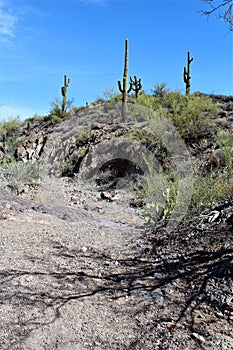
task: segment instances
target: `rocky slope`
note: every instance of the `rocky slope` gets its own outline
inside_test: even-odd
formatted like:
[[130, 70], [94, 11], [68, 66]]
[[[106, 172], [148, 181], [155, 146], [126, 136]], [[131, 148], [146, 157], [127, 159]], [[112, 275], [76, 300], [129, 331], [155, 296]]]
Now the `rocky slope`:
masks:
[[[0, 248], [1, 252], [0, 267], [1, 293], [0, 318], [0, 348], [17, 350], [64, 349], [114, 350], [153, 349], [233, 349], [233, 255], [232, 238], [233, 203], [231, 198], [227, 198], [210, 209], [198, 214], [188, 213], [176, 227], [168, 232], [167, 221], [147, 223], [141, 212], [142, 200], [133, 189], [131, 183], [149, 169], [141, 156], [143, 152], [147, 155], [148, 147], [141, 147], [127, 136], [135, 129], [135, 120], [130, 120], [125, 124], [121, 123], [118, 105], [110, 108], [103, 105], [74, 112], [60, 124], [48, 126], [48, 121], [37, 119], [25, 125], [22, 131], [22, 141], [14, 154], [17, 159], [38, 165], [39, 179], [20, 187], [21, 195], [17, 196], [7, 189], [5, 177], [2, 173], [0, 192]], [[206, 135], [201, 139], [192, 141], [187, 147], [193, 165], [203, 173], [224, 167], [224, 160], [219, 147], [213, 137]], [[215, 123], [224, 129], [233, 130], [233, 99], [222, 96], [212, 96], [221, 107]], [[172, 159], [164, 159], [164, 150], [159, 143], [152, 150], [163, 169], [171, 165]], [[149, 126], [141, 116], [137, 114], [137, 128], [147, 131]]]

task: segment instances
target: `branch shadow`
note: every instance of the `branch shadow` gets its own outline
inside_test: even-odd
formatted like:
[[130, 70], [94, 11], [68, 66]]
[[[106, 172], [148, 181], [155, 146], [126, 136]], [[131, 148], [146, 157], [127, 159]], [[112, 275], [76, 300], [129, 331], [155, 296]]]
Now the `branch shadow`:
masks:
[[[214, 252], [210, 251], [197, 250], [186, 255], [172, 256], [157, 259], [153, 257], [136, 257], [116, 260], [104, 253], [92, 250], [85, 253], [81, 250], [71, 249], [63, 245], [53, 247], [53, 260], [56, 259], [56, 266], [51, 266], [50, 270], [42, 269], [32, 271], [28, 270], [12, 269], [0, 271], [0, 309], [11, 306], [14, 310], [14, 317], [9, 319], [5, 325], [11, 332], [12, 341], [22, 344], [36, 328], [54, 323], [62, 314], [62, 308], [68, 303], [84, 299], [103, 296], [112, 300], [129, 297], [134, 301], [134, 307], [131, 311], [130, 317], [145, 313], [150, 310], [154, 313], [154, 317], [145, 329], [138, 329], [138, 334], [125, 349], [136, 349], [140, 346], [143, 336], [154, 333], [158, 324], [172, 323], [169, 335], [171, 338], [174, 331], [183, 321], [190, 334], [196, 331], [195, 313], [203, 302], [217, 313], [221, 312], [224, 316], [231, 311], [231, 304], [216, 297], [212, 298], [208, 290], [210, 281], [214, 279], [230, 278], [233, 274], [233, 249], [220, 249]], [[25, 259], [36, 262], [37, 257], [29, 256]], [[0, 346], [5, 347], [4, 339], [0, 336]], [[194, 340], [199, 343], [199, 349], [202, 346], [199, 339]], [[171, 312], [172, 307], [177, 311]], [[1, 328], [4, 329], [4, 321]]]

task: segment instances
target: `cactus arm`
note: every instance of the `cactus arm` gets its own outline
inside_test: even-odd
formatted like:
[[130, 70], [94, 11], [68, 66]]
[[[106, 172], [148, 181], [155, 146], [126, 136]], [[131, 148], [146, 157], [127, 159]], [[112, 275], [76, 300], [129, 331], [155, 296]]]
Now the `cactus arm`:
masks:
[[127, 95], [132, 89], [132, 83], [130, 83], [130, 86], [128, 90], [127, 91]]
[[137, 97], [139, 92], [142, 88], [141, 79], [140, 77], [138, 80], [136, 76], [134, 76], [134, 81], [131, 76], [130, 79], [131, 88], [135, 93], [136, 99]]
[[123, 90], [121, 86], [121, 81], [119, 79], [118, 83], [118, 87], [120, 92], [123, 94]]

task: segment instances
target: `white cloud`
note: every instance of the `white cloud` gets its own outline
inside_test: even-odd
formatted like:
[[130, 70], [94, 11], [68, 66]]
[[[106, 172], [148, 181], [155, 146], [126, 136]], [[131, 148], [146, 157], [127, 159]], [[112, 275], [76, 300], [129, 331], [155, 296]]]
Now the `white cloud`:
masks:
[[[22, 121], [28, 118], [30, 118], [38, 112], [29, 108], [20, 106], [13, 106], [2, 104], [0, 104], [0, 122], [4, 120], [9, 120], [10, 118], [19, 117]], [[46, 114], [45, 111], [38, 111], [42, 113], [38, 113], [42, 115]]]
[[4, 43], [5, 42], [6, 43], [12, 40], [15, 36], [16, 26], [18, 21], [18, 17], [14, 14], [12, 12], [10, 8], [8, 7], [6, 2], [2, 1], [0, 1], [0, 42]]
[[93, 5], [98, 5], [102, 6], [105, 5], [106, 1], [107, 0], [79, 0], [79, 2], [84, 3], [86, 5], [95, 4]]

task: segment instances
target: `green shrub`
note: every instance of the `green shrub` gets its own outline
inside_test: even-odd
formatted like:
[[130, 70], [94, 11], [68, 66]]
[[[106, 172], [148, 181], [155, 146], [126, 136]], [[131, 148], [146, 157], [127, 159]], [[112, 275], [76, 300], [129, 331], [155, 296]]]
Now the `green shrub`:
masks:
[[166, 83], [162, 82], [164, 83], [158, 83], [154, 85], [154, 89], [152, 91], [154, 97], [164, 98], [167, 94], [169, 90], [166, 87]]
[[138, 180], [134, 186], [134, 189], [137, 191], [138, 195], [144, 199], [146, 204], [143, 209], [144, 211], [144, 216], [148, 215], [155, 219], [165, 220], [172, 211], [176, 203], [178, 195], [178, 177], [173, 171], [169, 174], [160, 173], [152, 176], [144, 176], [139, 180]]
[[87, 143], [89, 138], [90, 138], [91, 132], [91, 123], [88, 123], [88, 124], [87, 128], [86, 126], [80, 127], [79, 132], [78, 130], [78, 135], [76, 139], [76, 144], [78, 147], [82, 146]]
[[207, 96], [198, 95], [184, 96], [178, 92], [171, 92], [167, 91], [164, 93], [158, 93], [154, 96], [141, 93], [137, 99], [137, 103], [144, 106], [157, 111], [166, 119], [174, 125], [181, 136], [186, 139], [186, 140], [199, 137], [205, 134], [210, 128], [210, 122], [217, 114], [218, 110], [211, 99]]
[[87, 151], [87, 147], [85, 146], [83, 146], [78, 149], [78, 154], [80, 157], [84, 157], [86, 155]]
[[[140, 197], [144, 199], [145, 205], [142, 212], [145, 217], [150, 217], [161, 220], [166, 220], [175, 208], [176, 203], [181, 200], [182, 202], [182, 193], [180, 197], [178, 188], [179, 184], [178, 177], [175, 173], [171, 172], [171, 174], [159, 174], [153, 177], [145, 176], [139, 181], [136, 183], [135, 188]], [[195, 174], [193, 178], [193, 188], [191, 200], [188, 209], [199, 213], [204, 210], [209, 209], [214, 205], [221, 201], [222, 199], [233, 195], [233, 186], [232, 179], [227, 178], [224, 174], [214, 177], [212, 173], [205, 177], [200, 177], [199, 175]]]
[[21, 124], [19, 117], [13, 117], [6, 121], [0, 122], [0, 133], [4, 133], [7, 135], [5, 136], [10, 136], [16, 132], [19, 128]]
[[169, 93], [169, 97], [170, 106], [171, 110], [167, 112], [167, 116], [178, 130], [181, 136], [185, 138], [193, 138], [199, 137], [209, 131], [211, 119], [217, 115], [217, 109], [212, 101], [209, 97], [203, 96], [197, 96], [193, 95], [189, 96], [184, 96], [180, 95], [172, 96]]
[[226, 178], [225, 174], [221, 174], [215, 177], [211, 173], [204, 177], [200, 177], [197, 173], [194, 177], [194, 182], [192, 198], [190, 205], [190, 208], [199, 211], [211, 208], [212, 205], [215, 204], [223, 198], [227, 196], [233, 196], [232, 189], [232, 184], [230, 180]]
[[155, 110], [156, 106], [156, 101], [155, 97], [149, 94], [145, 94], [143, 90], [138, 96], [136, 100], [135, 98], [136, 103], [145, 107], [149, 108], [153, 110]]
[[72, 109], [73, 100], [68, 100], [66, 104], [66, 107], [64, 111], [62, 109], [62, 101], [57, 98], [50, 102], [52, 107], [49, 112], [49, 113], [44, 119], [45, 121], [51, 123], [49, 124], [54, 124], [59, 123], [66, 117], [68, 116], [68, 112]]
[[20, 128], [22, 124], [21, 123], [19, 119], [19, 117], [13, 117], [6, 121], [4, 121], [0, 123], [0, 134], [4, 135], [5, 137], [5, 144], [6, 150], [10, 152], [14, 152], [16, 148], [17, 148], [21, 141], [19, 139], [21, 132]]
[[233, 136], [232, 132], [228, 132], [221, 130], [220, 129], [217, 133], [217, 142], [218, 144], [221, 148], [224, 154], [226, 166], [227, 168], [232, 169], [233, 165]]
[[[102, 93], [104, 97], [104, 101], [107, 102], [118, 102], [122, 100], [122, 95], [115, 90], [114, 88], [106, 87], [104, 88], [106, 89], [102, 91]], [[102, 100], [102, 98], [98, 98], [98, 100]]]
[[13, 190], [16, 194], [19, 194], [23, 192], [25, 185], [30, 185], [38, 181], [39, 177], [39, 167], [38, 163], [32, 163], [14, 162], [10, 162], [12, 163], [4, 164], [1, 168], [3, 175], [3, 176], [7, 183], [7, 186]]

